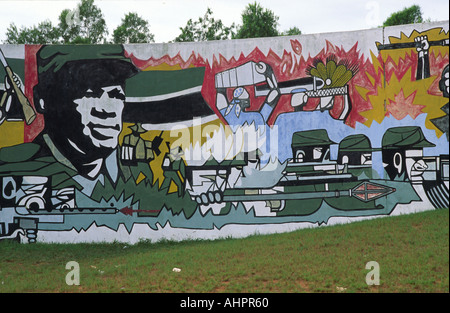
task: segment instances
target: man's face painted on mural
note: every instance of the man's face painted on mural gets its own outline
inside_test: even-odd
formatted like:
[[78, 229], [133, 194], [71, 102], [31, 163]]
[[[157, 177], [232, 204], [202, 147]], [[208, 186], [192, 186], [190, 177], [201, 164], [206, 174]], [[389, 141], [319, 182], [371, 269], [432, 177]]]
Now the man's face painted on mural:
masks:
[[75, 109], [80, 114], [82, 127], [83, 135], [87, 136], [94, 146], [100, 148], [115, 148], [118, 144], [118, 138], [122, 128], [122, 113], [124, 106], [125, 95], [123, 89], [119, 84], [115, 86], [110, 86], [86, 89], [84, 96], [73, 101], [76, 105]]

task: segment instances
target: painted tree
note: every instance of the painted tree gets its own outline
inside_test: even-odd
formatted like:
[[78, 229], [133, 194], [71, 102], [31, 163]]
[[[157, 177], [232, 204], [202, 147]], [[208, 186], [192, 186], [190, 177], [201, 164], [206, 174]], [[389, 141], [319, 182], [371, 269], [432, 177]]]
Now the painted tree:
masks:
[[225, 26], [220, 19], [216, 19], [212, 17], [213, 12], [209, 7], [204, 16], [195, 21], [189, 19], [185, 27], [181, 28], [180, 26], [181, 34], [173, 40], [176, 42], [195, 42], [200, 41], [221, 40], [230, 39], [234, 33], [235, 25], [233, 24], [229, 27]]
[[146, 20], [141, 17], [136, 13], [129, 12], [131, 13], [126, 14], [121, 23], [113, 32], [113, 42], [117, 44], [140, 43], [149, 43], [154, 42], [154, 35], [150, 32], [149, 28], [149, 24]]
[[264, 9], [259, 3], [256, 2], [252, 4], [248, 4], [242, 14], [242, 25], [239, 26], [236, 35], [233, 37], [237, 39], [246, 38], [268, 37], [279, 36], [278, 28], [277, 30], [279, 17], [274, 14], [274, 12], [268, 9]]

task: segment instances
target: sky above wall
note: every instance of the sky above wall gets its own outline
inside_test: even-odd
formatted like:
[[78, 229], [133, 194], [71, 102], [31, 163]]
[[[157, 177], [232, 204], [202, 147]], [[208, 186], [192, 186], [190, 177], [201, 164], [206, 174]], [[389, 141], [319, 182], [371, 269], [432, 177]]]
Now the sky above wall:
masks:
[[[284, 31], [296, 26], [305, 34], [345, 31], [373, 28], [381, 25], [386, 18], [392, 13], [417, 3], [422, 9], [423, 17], [432, 21], [440, 21], [449, 20], [449, 0], [322, 0], [318, 1], [282, 0], [256, 0], [262, 7], [272, 10], [279, 18], [279, 30]], [[102, 10], [107, 24], [110, 36], [127, 12], [137, 12], [140, 16], [149, 21], [151, 31], [155, 36], [155, 41], [159, 43], [171, 41], [180, 34], [180, 27], [184, 27], [189, 19], [195, 20], [204, 15], [208, 7], [212, 9], [214, 18], [221, 19], [227, 27], [233, 23], [241, 24], [241, 15], [246, 6], [255, 0], [109, 0], [95, 0], [95, 4]], [[14, 23], [19, 27], [25, 26], [30, 27], [47, 19], [57, 26], [59, 15], [63, 9], [74, 9], [81, 0], [0, 0], [0, 44], [6, 39], [6, 31], [10, 23]]]

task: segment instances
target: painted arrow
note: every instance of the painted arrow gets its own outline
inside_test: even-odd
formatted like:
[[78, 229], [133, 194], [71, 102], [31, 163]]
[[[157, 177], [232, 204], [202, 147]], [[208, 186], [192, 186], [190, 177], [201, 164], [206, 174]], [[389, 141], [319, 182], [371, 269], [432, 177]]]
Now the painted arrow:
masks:
[[377, 184], [370, 182], [362, 182], [362, 183], [350, 190], [350, 195], [362, 201], [366, 202], [380, 198], [396, 191], [396, 189], [383, 185]]
[[159, 210], [145, 210], [139, 209], [135, 210], [128, 206], [118, 210], [125, 215], [133, 216], [131, 215], [135, 212], [138, 212], [155, 213], [159, 213], [161, 211]]

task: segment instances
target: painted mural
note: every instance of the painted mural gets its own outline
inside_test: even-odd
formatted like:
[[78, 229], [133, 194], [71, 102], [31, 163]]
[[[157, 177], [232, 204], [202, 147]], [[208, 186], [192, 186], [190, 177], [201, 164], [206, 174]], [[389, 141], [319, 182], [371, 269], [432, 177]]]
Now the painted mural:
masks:
[[444, 208], [449, 206], [449, 33], [448, 22], [402, 26], [340, 34], [325, 34], [188, 44], [112, 45], [0, 45], [0, 239], [15, 239], [24, 242], [135, 242], [143, 240], [239, 237], [259, 233], [271, 233], [369, 218]]

